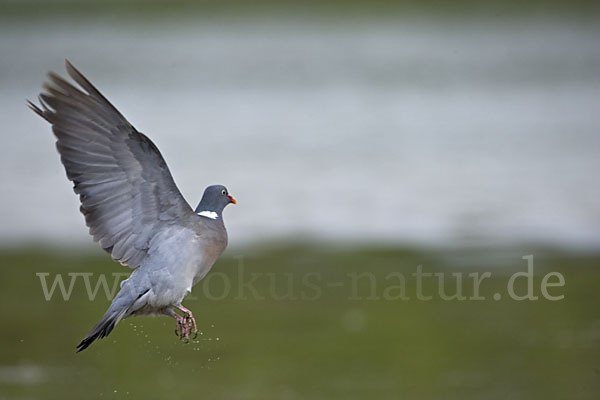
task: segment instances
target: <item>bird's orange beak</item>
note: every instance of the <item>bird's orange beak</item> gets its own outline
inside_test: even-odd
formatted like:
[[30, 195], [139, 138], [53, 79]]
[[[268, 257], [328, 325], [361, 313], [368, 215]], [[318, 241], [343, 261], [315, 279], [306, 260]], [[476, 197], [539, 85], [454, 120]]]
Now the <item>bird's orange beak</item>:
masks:
[[236, 204], [237, 204], [237, 202], [235, 198], [233, 196], [229, 195], [228, 197], [231, 203]]

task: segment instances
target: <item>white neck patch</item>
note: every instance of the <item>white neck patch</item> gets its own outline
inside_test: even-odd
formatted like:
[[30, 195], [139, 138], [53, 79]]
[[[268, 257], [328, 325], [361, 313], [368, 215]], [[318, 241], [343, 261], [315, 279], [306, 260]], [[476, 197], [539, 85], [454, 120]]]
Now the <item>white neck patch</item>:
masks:
[[197, 214], [197, 215], [209, 218], [214, 220], [218, 218], [218, 214], [216, 212], [212, 211], [202, 211], [198, 213]]

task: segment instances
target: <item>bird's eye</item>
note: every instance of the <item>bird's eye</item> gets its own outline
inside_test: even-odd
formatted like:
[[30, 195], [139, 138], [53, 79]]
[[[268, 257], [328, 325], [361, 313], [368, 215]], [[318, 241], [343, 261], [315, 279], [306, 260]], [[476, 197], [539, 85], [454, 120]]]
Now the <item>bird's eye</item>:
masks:
[[224, 189], [221, 191], [222, 195], [225, 195], [226, 194], [226, 190]]

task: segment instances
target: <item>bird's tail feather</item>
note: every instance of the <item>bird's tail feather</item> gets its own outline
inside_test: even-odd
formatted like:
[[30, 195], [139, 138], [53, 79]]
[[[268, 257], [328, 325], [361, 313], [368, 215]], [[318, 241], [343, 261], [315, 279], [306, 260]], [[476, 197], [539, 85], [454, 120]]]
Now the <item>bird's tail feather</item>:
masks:
[[127, 309], [124, 309], [119, 312], [116, 312], [109, 309], [107, 313], [103, 317], [92, 329], [89, 333], [81, 342], [77, 347], [77, 353], [85, 349], [93, 342], [97, 339], [102, 338], [108, 336], [113, 329], [116, 325], [123, 317]]
[[108, 336], [120, 320], [127, 316], [126, 314], [138, 299], [139, 299], [149, 291], [148, 289], [139, 294], [133, 296], [130, 291], [122, 289], [117, 296], [103, 317], [92, 329], [77, 347], [77, 353], [85, 349], [93, 342], [97, 339]]

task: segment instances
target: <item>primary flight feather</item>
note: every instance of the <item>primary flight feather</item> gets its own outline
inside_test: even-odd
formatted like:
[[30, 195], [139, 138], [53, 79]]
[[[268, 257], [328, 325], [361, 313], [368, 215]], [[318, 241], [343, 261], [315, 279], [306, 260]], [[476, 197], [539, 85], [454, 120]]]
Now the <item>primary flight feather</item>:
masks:
[[86, 348], [96, 339], [107, 336], [121, 319], [136, 315], [167, 315], [176, 318], [176, 333], [185, 341], [198, 330], [192, 313], [180, 303], [195, 284], [205, 276], [227, 245], [227, 236], [222, 213], [226, 205], [236, 202], [223, 185], [213, 185], [206, 188], [196, 210], [192, 210], [179, 191], [159, 150], [149, 138], [135, 129], [125, 118], [81, 73], [66, 60], [66, 71], [83, 91], [52, 72], [48, 74], [49, 80], [43, 87], [45, 92], [39, 95], [40, 107], [28, 101], [29, 107], [52, 125], [52, 130], [57, 139], [56, 146], [67, 174], [80, 198], [81, 204], [80, 210], [84, 216], [91, 235], [116, 260], [135, 269], [129, 278], [121, 284], [121, 289], [102, 318], [76, 348], [78, 352]]

